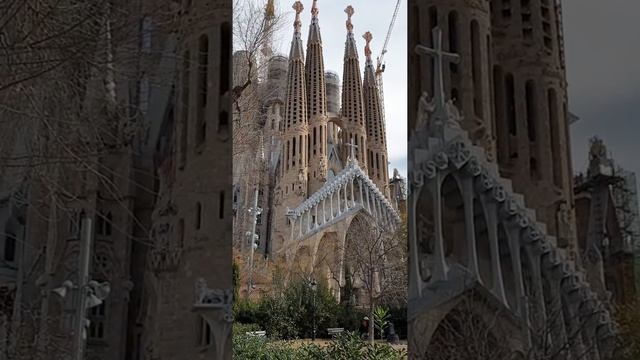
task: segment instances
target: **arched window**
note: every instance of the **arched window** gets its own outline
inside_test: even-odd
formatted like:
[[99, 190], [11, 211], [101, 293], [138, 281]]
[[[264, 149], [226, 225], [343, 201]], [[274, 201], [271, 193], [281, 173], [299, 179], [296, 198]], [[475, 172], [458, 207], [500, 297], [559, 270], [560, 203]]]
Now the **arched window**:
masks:
[[225, 191], [220, 191], [219, 196], [219, 219], [224, 219], [225, 213]]
[[206, 140], [206, 114], [208, 91], [208, 68], [209, 46], [209, 41], [208, 36], [203, 34], [199, 39], [198, 75], [198, 93], [197, 116], [196, 139], [196, 144], [198, 145], [202, 143]]
[[182, 78], [182, 99], [181, 103], [182, 111], [181, 132], [180, 137], [181, 138], [180, 145], [180, 169], [183, 169], [187, 159], [188, 132], [189, 118], [190, 82], [190, 53], [188, 50], [184, 52]]
[[219, 92], [221, 96], [225, 94], [229, 90], [230, 86], [230, 76], [231, 78], [230, 69], [231, 41], [231, 26], [228, 22], [224, 22], [221, 26], [220, 31], [221, 40], [220, 63], [220, 77]]
[[197, 202], [196, 204], [195, 217], [195, 229], [198, 230], [201, 228], [202, 216], [202, 206], [200, 202]]
[[223, 101], [227, 102], [226, 104], [218, 103], [219, 112], [217, 133], [220, 140], [225, 141], [229, 139], [230, 130], [229, 113], [227, 109], [231, 100], [231, 99], [223, 97], [230, 91], [231, 67], [231, 54], [232, 48], [231, 41], [231, 26], [228, 22], [224, 22], [221, 26], [220, 31], [220, 40], [221, 45], [220, 52], [219, 83], [219, 101]]

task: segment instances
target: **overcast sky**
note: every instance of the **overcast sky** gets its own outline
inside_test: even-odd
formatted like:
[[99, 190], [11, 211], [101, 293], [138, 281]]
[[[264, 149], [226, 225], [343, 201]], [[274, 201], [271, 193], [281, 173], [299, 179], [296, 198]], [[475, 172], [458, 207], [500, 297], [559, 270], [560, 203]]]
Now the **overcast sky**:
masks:
[[640, 12], [640, 0], [563, 0], [565, 47], [569, 88], [570, 110], [582, 119], [572, 126], [572, 153], [575, 172], [585, 171], [588, 161], [588, 139], [595, 134], [602, 138], [618, 164], [640, 175], [640, 23], [638, 19]]
[[[364, 50], [365, 42], [362, 36], [368, 30], [374, 36], [371, 44], [374, 60], [379, 55], [390, 24], [396, 0], [318, 0], [319, 20], [323, 43], [325, 69], [337, 72], [342, 78], [344, 47], [346, 36], [346, 22], [347, 16], [344, 10], [348, 5], [354, 6], [355, 12], [352, 18], [360, 59], [361, 70], [363, 71], [365, 62]], [[406, 178], [407, 139], [407, 18], [406, 0], [401, 3], [399, 14], [393, 30], [385, 57], [386, 69], [383, 76], [388, 150], [390, 164], [388, 174], [392, 175], [393, 168], [398, 168], [403, 176]], [[277, 45], [282, 53], [288, 54], [293, 32], [293, 21], [295, 13], [292, 8], [294, 0], [277, 0], [276, 3], [280, 10], [288, 14], [287, 23]], [[312, 0], [302, 1], [305, 8], [302, 14], [303, 41], [306, 50], [307, 35], [311, 16]]]

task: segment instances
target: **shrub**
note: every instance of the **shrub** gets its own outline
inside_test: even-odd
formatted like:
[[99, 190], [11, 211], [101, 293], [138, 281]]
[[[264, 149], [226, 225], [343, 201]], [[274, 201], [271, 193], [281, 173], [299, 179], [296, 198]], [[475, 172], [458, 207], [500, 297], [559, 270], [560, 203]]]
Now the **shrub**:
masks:
[[243, 333], [233, 337], [233, 358], [240, 360], [322, 360], [326, 359], [339, 360], [399, 360], [407, 358], [406, 351], [400, 351], [393, 349], [390, 345], [378, 343], [371, 345], [360, 339], [356, 333], [350, 332], [340, 334], [326, 347], [322, 347], [315, 344], [305, 344], [296, 348], [289, 342], [270, 342], [263, 338], [248, 336]]

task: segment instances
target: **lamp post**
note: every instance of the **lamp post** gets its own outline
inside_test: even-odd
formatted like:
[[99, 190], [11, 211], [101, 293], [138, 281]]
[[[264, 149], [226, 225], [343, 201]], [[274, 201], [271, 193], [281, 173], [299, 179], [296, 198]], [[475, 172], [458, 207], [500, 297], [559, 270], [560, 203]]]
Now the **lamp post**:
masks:
[[310, 286], [313, 293], [313, 303], [312, 324], [312, 341], [315, 341], [316, 337], [316, 300], [317, 284], [315, 280], [316, 279], [312, 279], [310, 283]]

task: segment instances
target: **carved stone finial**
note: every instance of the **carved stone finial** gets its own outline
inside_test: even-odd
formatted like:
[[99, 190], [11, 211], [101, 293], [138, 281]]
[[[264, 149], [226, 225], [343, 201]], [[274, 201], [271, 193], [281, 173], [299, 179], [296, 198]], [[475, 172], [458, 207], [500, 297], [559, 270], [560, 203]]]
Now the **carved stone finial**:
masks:
[[352, 138], [350, 142], [351, 143], [346, 144], [350, 149], [350, 153], [348, 159], [349, 163], [350, 162], [356, 161], [356, 150], [358, 147], [359, 146], [354, 143], [354, 139]]
[[373, 37], [371, 33], [372, 32], [367, 31], [363, 36], [366, 42], [365, 49], [365, 55], [369, 60], [371, 57], [371, 53], [370, 42], [372, 41]]
[[354, 8], [350, 5], [344, 10], [346, 14], [347, 12], [348, 18], [346, 24], [347, 29], [350, 33], [353, 29], [353, 25], [351, 19], [354, 13], [355, 13]]
[[296, 32], [300, 32], [302, 24], [300, 19], [300, 15], [301, 13], [304, 9], [304, 7], [301, 1], [297, 1], [293, 4], [292, 8], [295, 10], [296, 14], [294, 25]]
[[313, 18], [317, 18], [319, 13], [319, 10], [317, 6], [317, 0], [313, 0], [312, 8], [311, 9], [311, 13]]

